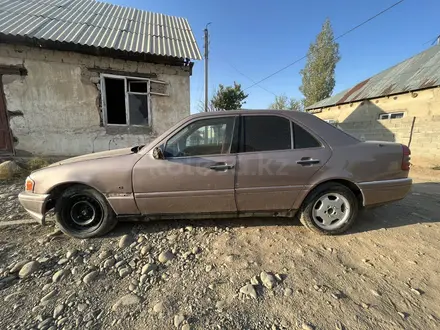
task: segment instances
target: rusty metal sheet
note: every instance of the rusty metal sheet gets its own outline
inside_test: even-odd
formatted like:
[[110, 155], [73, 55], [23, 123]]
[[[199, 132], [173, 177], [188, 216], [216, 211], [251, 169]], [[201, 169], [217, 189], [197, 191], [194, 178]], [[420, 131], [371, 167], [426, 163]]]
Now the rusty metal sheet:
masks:
[[307, 108], [309, 110], [337, 105], [375, 98], [389, 95], [393, 95], [433, 87], [440, 86], [440, 45], [436, 45], [366, 80], [358, 84], [353, 87], [321, 101]]
[[180, 58], [198, 60], [202, 58], [196, 41], [187, 19], [155, 13], [93, 0], [0, 0], [0, 35], [32, 38], [39, 40], [57, 41], [79, 45], [113, 49], [136, 53], [150, 54]]

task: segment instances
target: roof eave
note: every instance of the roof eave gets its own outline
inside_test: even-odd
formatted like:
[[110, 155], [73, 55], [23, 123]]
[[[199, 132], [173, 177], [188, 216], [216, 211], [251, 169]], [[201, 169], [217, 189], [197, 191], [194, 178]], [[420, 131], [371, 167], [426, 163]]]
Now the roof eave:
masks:
[[199, 60], [200, 58], [193, 59], [187, 58], [182, 58], [170, 56], [160, 55], [149, 53], [142, 53], [119, 50], [111, 48], [104, 48], [92, 46], [70, 43], [32, 38], [20, 36], [5, 35], [0, 33], [0, 43], [17, 44], [40, 48], [64, 51], [70, 51], [90, 55], [109, 57], [140, 62], [144, 62], [160, 64], [165, 64], [175, 66], [190, 66], [192, 60]]

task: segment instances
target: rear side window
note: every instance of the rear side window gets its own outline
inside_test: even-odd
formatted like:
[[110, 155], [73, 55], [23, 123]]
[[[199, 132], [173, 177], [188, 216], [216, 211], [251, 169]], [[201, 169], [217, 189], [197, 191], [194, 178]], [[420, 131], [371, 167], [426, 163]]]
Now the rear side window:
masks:
[[301, 127], [296, 124], [293, 124], [294, 134], [294, 141], [295, 149], [312, 148], [322, 147], [321, 146], [320, 142], [316, 140], [313, 136]]
[[242, 116], [243, 124], [242, 128], [240, 152], [247, 152], [270, 151], [291, 149], [292, 147], [291, 128], [290, 121], [284, 118], [276, 116]]

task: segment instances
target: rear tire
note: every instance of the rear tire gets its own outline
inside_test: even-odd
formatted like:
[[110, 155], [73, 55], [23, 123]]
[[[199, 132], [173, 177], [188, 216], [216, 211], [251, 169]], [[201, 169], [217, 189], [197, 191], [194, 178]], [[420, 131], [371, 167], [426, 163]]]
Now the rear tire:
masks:
[[328, 183], [317, 187], [310, 193], [304, 201], [298, 213], [299, 219], [304, 226], [313, 232], [324, 235], [335, 235], [343, 233], [349, 229], [356, 219], [359, 209], [358, 201], [355, 195], [350, 189], [343, 185], [335, 183]]
[[106, 234], [116, 226], [117, 220], [114, 212], [104, 197], [100, 193], [93, 189], [82, 185], [77, 185], [67, 188], [56, 201], [55, 210], [57, 223], [62, 232], [70, 236], [82, 239], [101, 236]]

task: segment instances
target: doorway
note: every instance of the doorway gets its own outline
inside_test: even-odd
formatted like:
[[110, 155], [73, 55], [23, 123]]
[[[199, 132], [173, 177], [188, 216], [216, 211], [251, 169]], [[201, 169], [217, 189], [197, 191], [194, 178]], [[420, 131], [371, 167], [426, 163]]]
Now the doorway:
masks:
[[12, 154], [13, 150], [11, 138], [11, 134], [9, 126], [8, 115], [7, 116], [6, 104], [3, 89], [2, 79], [2, 75], [0, 75], [0, 154]]

